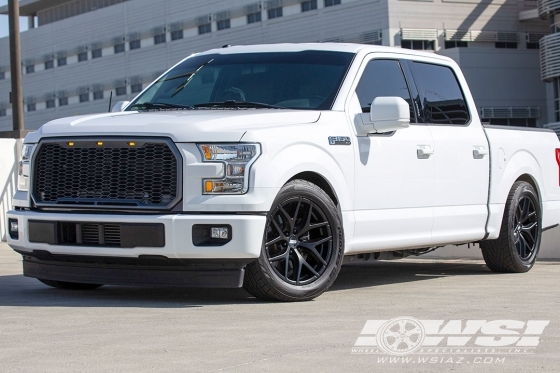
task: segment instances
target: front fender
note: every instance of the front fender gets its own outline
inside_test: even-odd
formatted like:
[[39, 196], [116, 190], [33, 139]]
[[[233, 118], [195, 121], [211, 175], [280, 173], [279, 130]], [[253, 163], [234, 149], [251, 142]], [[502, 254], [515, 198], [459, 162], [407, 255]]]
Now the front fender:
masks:
[[299, 144], [288, 145], [269, 155], [268, 159], [261, 166], [255, 163], [255, 184], [263, 187], [280, 188], [295, 175], [304, 172], [313, 172], [323, 177], [331, 186], [339, 201], [341, 211], [346, 211], [354, 209], [351, 197], [353, 189], [353, 174], [352, 151], [351, 147], [333, 147], [327, 151], [319, 145], [308, 143], [297, 143]]

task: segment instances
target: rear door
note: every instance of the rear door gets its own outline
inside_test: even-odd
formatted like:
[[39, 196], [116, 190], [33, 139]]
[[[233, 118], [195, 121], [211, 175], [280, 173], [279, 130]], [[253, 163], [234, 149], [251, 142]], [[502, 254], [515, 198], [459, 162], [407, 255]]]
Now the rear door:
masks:
[[432, 244], [465, 242], [484, 238], [488, 211], [487, 207], [489, 183], [489, 151], [488, 142], [478, 116], [469, 110], [469, 103], [474, 104], [471, 97], [466, 97], [461, 87], [460, 80], [465, 84], [463, 76], [458, 77], [453, 69], [447, 66], [409, 60], [408, 64], [420, 96], [422, 107], [422, 121], [427, 124], [434, 142], [433, 160], [435, 168], [435, 180], [433, 194], [434, 218], [432, 236]]

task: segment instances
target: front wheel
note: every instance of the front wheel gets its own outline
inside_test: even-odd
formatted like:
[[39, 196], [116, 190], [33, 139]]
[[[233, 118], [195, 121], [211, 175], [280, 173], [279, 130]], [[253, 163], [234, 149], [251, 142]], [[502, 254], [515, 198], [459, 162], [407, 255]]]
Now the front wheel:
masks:
[[310, 300], [320, 295], [330, 287], [336, 278], [340, 269], [343, 256], [344, 245], [343, 230], [339, 211], [328, 195], [315, 184], [302, 180], [293, 180], [285, 185], [278, 194], [267, 217], [261, 253], [259, 259], [247, 266], [244, 281], [244, 287], [251, 294], [260, 299], [278, 301], [303, 301]]
[[532, 267], [536, 260], [540, 246], [542, 229], [541, 224], [541, 210], [538, 198], [534, 189], [528, 182], [518, 181], [512, 187], [507, 199], [499, 237], [494, 240], [483, 241], [480, 245], [484, 259], [489, 269], [495, 272], [528, 272]]

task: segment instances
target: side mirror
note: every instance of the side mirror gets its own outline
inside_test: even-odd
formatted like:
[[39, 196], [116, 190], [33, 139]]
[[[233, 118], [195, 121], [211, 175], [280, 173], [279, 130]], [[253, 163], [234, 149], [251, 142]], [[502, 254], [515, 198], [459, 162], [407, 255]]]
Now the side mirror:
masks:
[[370, 114], [370, 121], [373, 122], [373, 126], [377, 133], [390, 132], [404, 128], [408, 128], [410, 124], [410, 113], [409, 105], [405, 100], [400, 97], [376, 97], [371, 105]]
[[111, 111], [112, 112], [119, 112], [123, 111], [123, 109], [131, 102], [129, 101], [118, 101], [113, 107]]

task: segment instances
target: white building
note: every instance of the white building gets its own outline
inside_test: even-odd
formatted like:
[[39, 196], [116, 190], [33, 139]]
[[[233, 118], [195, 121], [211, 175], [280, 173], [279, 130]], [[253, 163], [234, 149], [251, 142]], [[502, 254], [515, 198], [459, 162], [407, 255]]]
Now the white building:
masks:
[[[367, 43], [430, 50], [455, 59], [461, 66], [470, 85], [483, 120], [498, 124], [541, 126], [549, 122], [560, 121], [558, 106], [553, 87], [558, 87], [559, 69], [542, 75], [545, 80], [554, 80], [557, 85], [542, 83], [539, 59], [539, 40], [550, 31], [549, 22], [540, 18], [536, 1], [524, 0], [232, 0], [225, 1], [204, 0], [21, 0], [20, 15], [29, 17], [31, 29], [22, 33], [23, 91], [26, 129], [36, 129], [44, 122], [62, 116], [107, 111], [109, 107], [109, 94], [113, 91], [113, 102], [130, 99], [163, 71], [191, 53], [225, 45], [265, 43], [331, 41]], [[0, 131], [10, 130], [12, 126], [10, 103], [9, 38], [1, 38], [0, 46]], [[547, 37], [543, 46], [559, 42], [558, 34]], [[555, 12], [543, 8], [540, 13], [544, 18]], [[553, 0], [540, 0], [538, 4], [559, 3]], [[0, 7], [0, 14], [7, 14], [7, 7]], [[547, 85], [550, 99], [547, 106]]]

